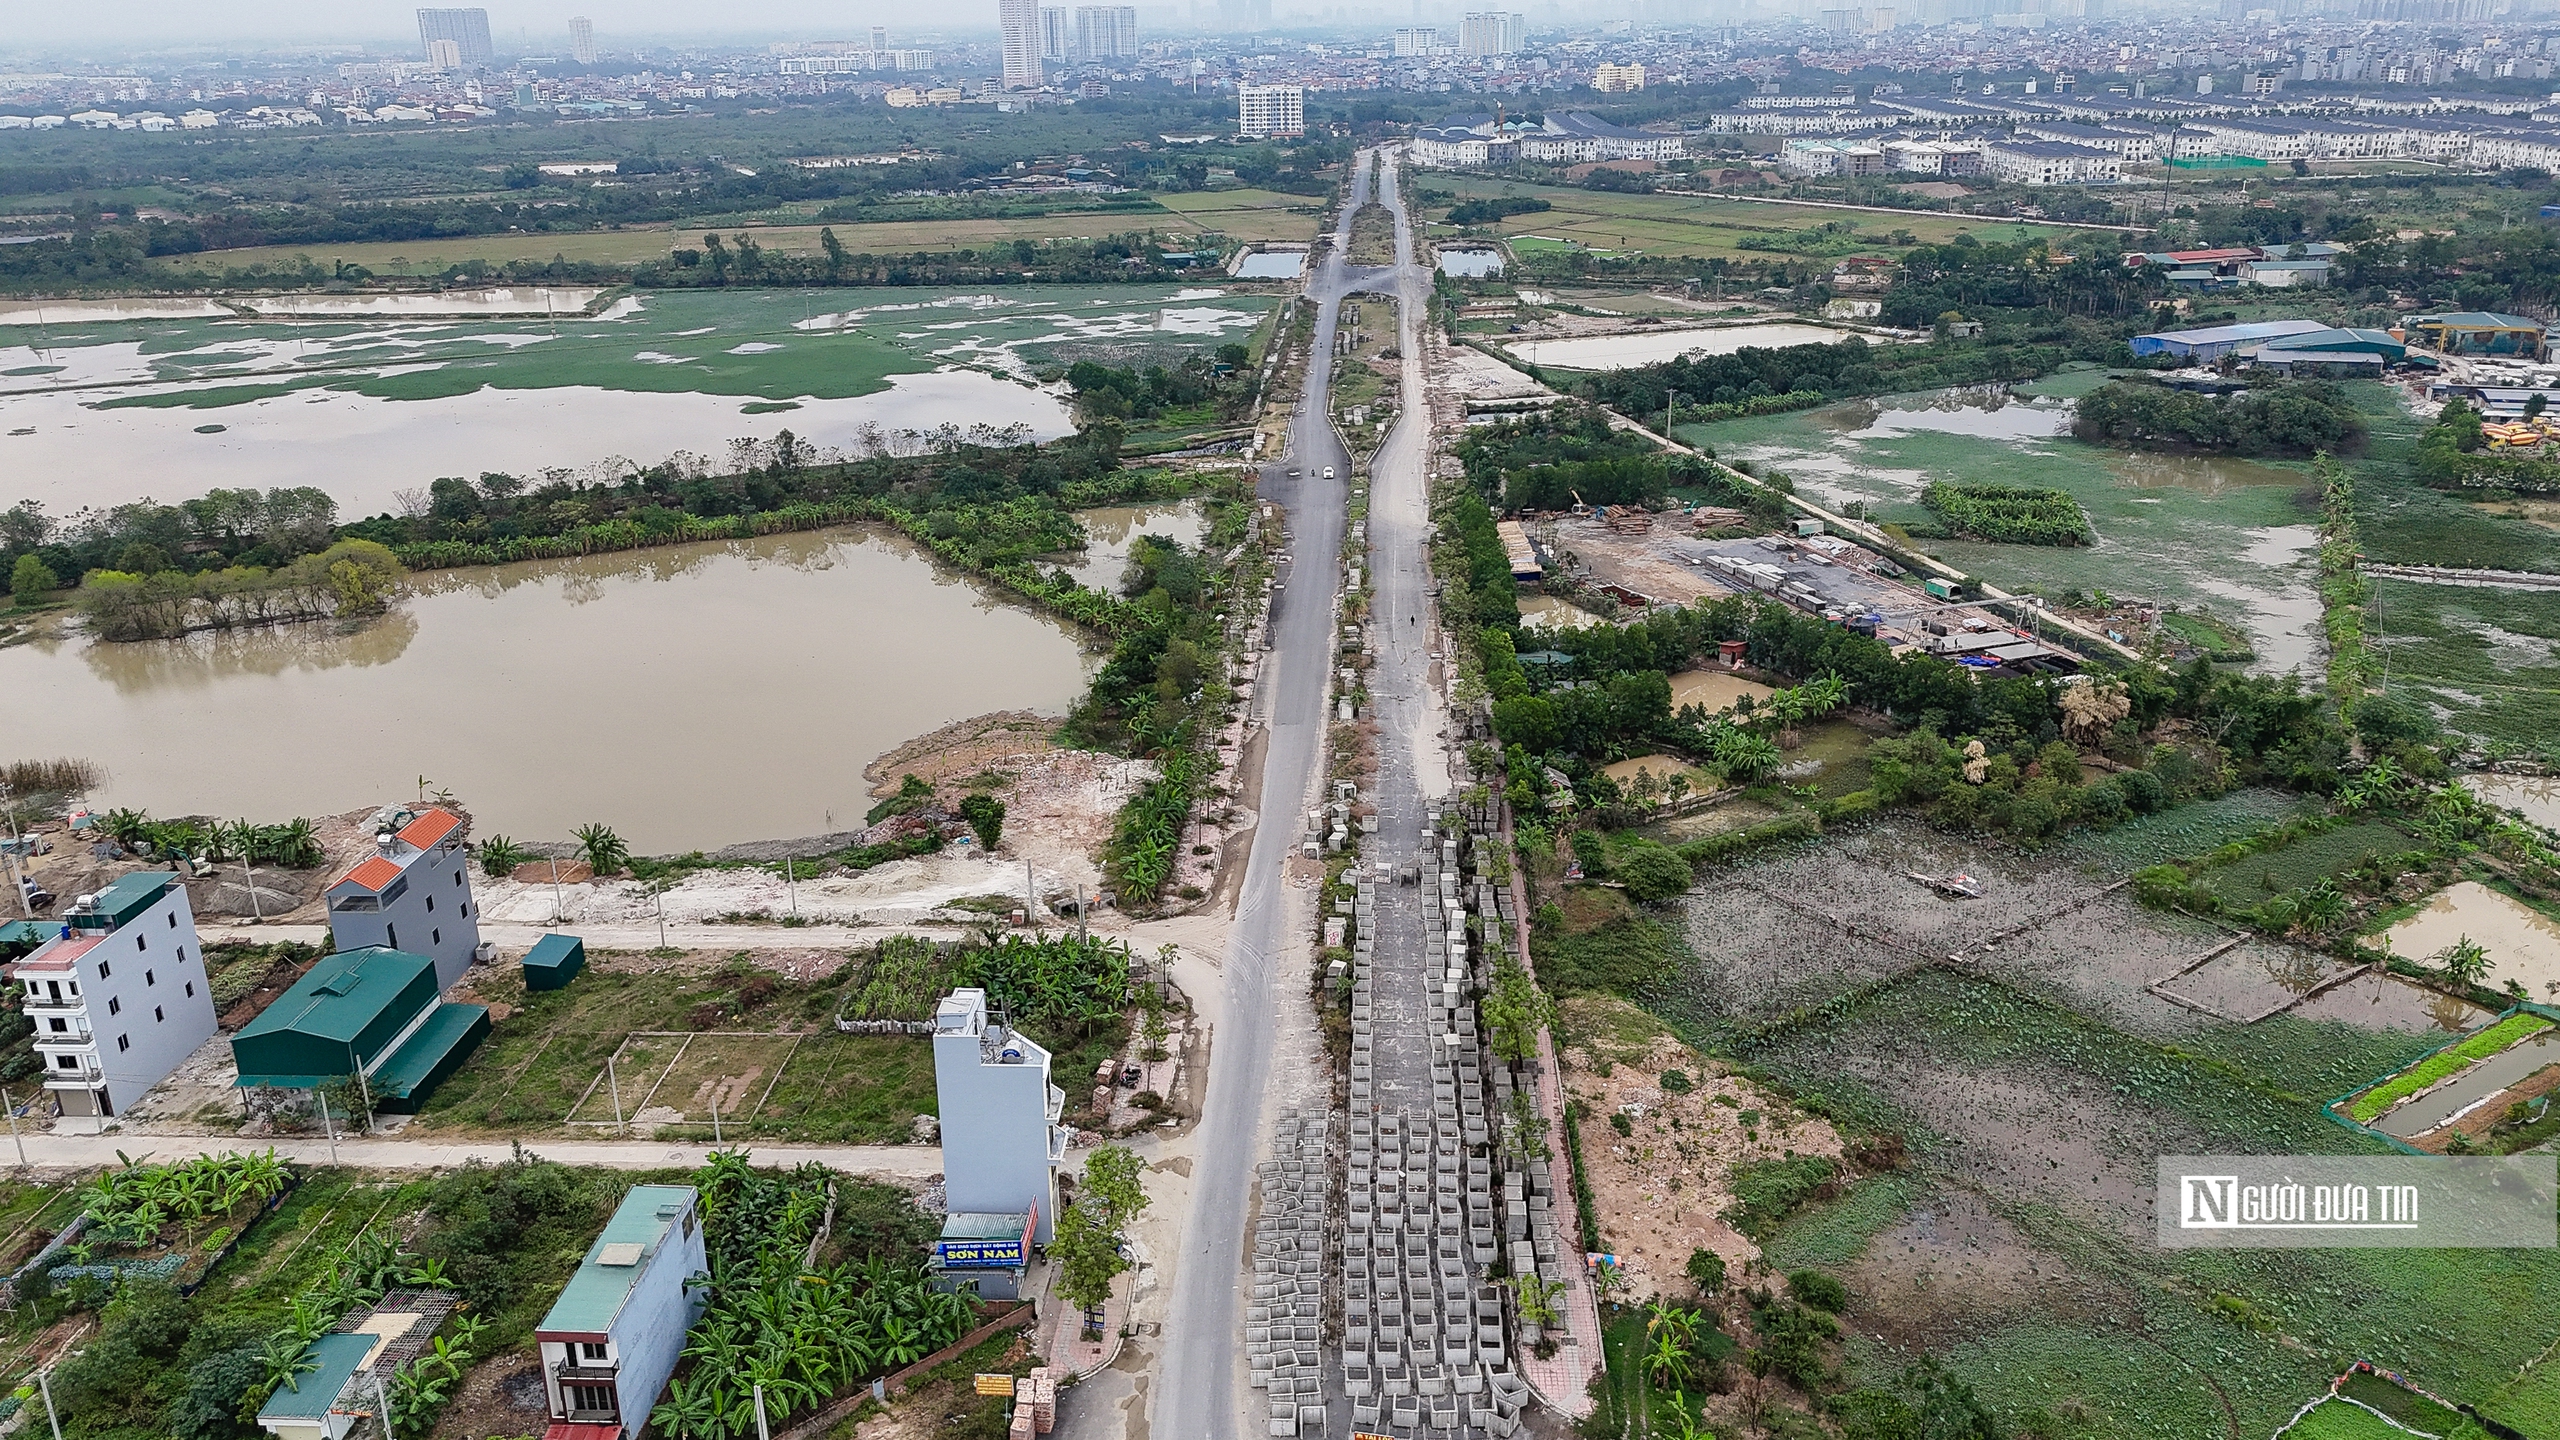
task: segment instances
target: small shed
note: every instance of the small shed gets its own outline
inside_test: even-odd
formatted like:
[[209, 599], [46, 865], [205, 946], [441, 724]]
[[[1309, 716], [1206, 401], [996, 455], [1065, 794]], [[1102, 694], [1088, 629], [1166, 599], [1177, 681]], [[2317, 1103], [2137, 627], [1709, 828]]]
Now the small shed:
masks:
[[583, 940], [579, 937], [554, 933], [541, 936], [527, 953], [522, 961], [524, 982], [528, 992], [564, 989], [584, 966]]

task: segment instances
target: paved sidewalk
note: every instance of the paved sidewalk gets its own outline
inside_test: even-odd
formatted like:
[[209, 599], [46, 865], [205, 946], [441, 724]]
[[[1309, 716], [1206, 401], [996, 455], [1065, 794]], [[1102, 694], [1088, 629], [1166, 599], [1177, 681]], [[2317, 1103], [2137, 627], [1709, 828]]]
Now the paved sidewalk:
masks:
[[[664, 929], [665, 944], [684, 950], [828, 950], [870, 945], [888, 937], [916, 935], [945, 939], [961, 934], [961, 927], [950, 925], [812, 925], [793, 927], [762, 924], [670, 923]], [[581, 938], [591, 950], [641, 952], [659, 947], [661, 934], [657, 925], [583, 925], [571, 923], [558, 926], [491, 924], [480, 927], [481, 938], [507, 952], [522, 952], [546, 934], [565, 934]], [[237, 941], [255, 943], [290, 941], [326, 945], [330, 936], [326, 925], [199, 923], [199, 934], [206, 943]]]
[[[282, 1158], [314, 1165], [331, 1164], [331, 1148], [326, 1138], [263, 1138], [228, 1135], [191, 1136], [111, 1134], [93, 1136], [28, 1133], [21, 1137], [27, 1162], [37, 1169], [73, 1169], [120, 1164], [120, 1158], [166, 1161], [216, 1153], [273, 1150]], [[341, 1137], [334, 1146], [338, 1165], [369, 1169], [447, 1169], [475, 1160], [493, 1163], [509, 1160], [517, 1148], [513, 1142], [452, 1142], [394, 1137]], [[788, 1166], [814, 1160], [848, 1173], [919, 1182], [942, 1171], [939, 1146], [798, 1146], [757, 1144], [748, 1147], [758, 1162]], [[536, 1141], [524, 1143], [525, 1152], [567, 1164], [636, 1170], [695, 1167], [704, 1163], [712, 1146], [644, 1141], [608, 1142]], [[0, 1164], [14, 1164], [19, 1151], [0, 1147]]]
[[1121, 1332], [1128, 1322], [1135, 1270], [1116, 1281], [1105, 1306], [1102, 1338], [1095, 1340], [1084, 1337], [1081, 1310], [1054, 1293], [1054, 1284], [1064, 1267], [1056, 1259], [1045, 1260], [1037, 1297], [1036, 1353], [1048, 1364], [1082, 1379], [1110, 1365], [1119, 1355], [1123, 1342]]

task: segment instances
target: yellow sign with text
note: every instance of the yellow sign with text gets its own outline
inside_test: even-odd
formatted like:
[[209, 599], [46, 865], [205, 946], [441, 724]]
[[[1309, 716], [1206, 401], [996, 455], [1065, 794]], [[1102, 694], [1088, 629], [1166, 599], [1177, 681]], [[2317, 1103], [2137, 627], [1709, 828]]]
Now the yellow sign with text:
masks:
[[1016, 1377], [1009, 1374], [978, 1374], [974, 1377], [976, 1393], [983, 1396], [994, 1396], [1011, 1397], [1015, 1392]]

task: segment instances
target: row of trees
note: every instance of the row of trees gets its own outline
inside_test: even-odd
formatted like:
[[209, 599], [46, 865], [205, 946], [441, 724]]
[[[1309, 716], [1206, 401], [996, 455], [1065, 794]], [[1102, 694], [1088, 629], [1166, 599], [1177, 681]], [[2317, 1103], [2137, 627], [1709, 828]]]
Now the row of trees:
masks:
[[275, 570], [248, 565], [191, 574], [173, 568], [150, 574], [111, 570], [94, 571], [86, 576], [76, 598], [93, 631], [103, 639], [117, 641], [168, 638], [199, 630], [232, 628], [294, 620], [359, 617], [383, 612], [396, 593], [406, 571], [386, 547], [368, 540], [344, 540], [317, 554], [305, 556]]
[[1226, 344], [1211, 354], [1194, 354], [1173, 367], [1114, 368], [1089, 360], [1076, 362], [1067, 373], [1079, 423], [1090, 424], [1098, 420], [1155, 420], [1171, 410], [1210, 406], [1222, 423], [1239, 418], [1253, 404], [1258, 378], [1248, 369], [1249, 351], [1242, 344]]
[[2186, 448], [2240, 455], [2306, 456], [2318, 452], [2353, 455], [2364, 447], [2367, 425], [2341, 388], [2328, 382], [2294, 382], [2255, 387], [2239, 395], [2217, 396], [2171, 388], [2149, 381], [2118, 380], [2108, 383], [2076, 402], [2072, 433], [2085, 442], [2129, 448]]

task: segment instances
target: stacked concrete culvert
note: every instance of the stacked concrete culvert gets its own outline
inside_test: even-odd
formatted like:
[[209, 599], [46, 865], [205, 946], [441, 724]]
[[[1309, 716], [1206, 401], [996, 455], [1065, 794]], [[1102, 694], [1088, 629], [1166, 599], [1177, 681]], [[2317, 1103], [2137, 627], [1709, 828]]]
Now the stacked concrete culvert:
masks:
[[1274, 1159], [1259, 1165], [1260, 1205], [1254, 1240], [1254, 1280], [1247, 1316], [1247, 1351], [1254, 1385], [1268, 1394], [1271, 1436], [1324, 1436], [1326, 1407], [1321, 1339], [1329, 1181], [1327, 1155], [1329, 1119], [1323, 1108], [1310, 1106], [1305, 1113], [1282, 1117], [1274, 1134]]
[[1460, 867], [1460, 841], [1425, 842], [1418, 899], [1391, 891], [1392, 914], [1382, 915], [1375, 876], [1363, 872], [1356, 889], [1351, 1062], [1343, 1250], [1342, 1377], [1353, 1429], [1410, 1436], [1512, 1436], [1528, 1390], [1508, 1365], [1502, 1288], [1487, 1273], [1501, 1255], [1503, 1222], [1494, 1197], [1498, 1116], [1487, 1108], [1482, 1044], [1471, 996], [1486, 978], [1471, 957], [1466, 900], [1473, 899], [1490, 937], [1502, 934], [1494, 888], [1466, 882]]

